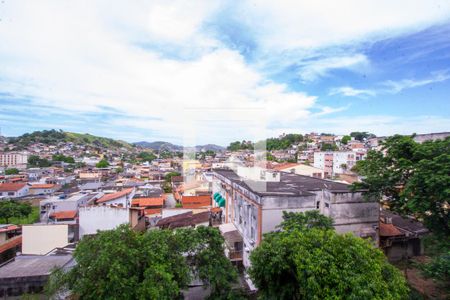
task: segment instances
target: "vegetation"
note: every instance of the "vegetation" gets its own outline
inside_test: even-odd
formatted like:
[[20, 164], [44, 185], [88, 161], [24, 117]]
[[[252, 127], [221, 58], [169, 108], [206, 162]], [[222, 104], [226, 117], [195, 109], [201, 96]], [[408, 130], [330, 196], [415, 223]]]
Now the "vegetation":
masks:
[[366, 140], [364, 139], [369, 139], [377, 136], [371, 133], [365, 132], [352, 132], [351, 131], [350, 136], [355, 138], [355, 140], [362, 141]]
[[321, 151], [337, 151], [338, 149], [338, 148], [335, 143], [321, 143]]
[[16, 168], [10, 168], [5, 170], [5, 175], [15, 175], [19, 174], [19, 170]]
[[246, 150], [253, 150], [254, 148], [253, 144], [251, 141], [247, 141], [243, 140], [242, 142], [238, 141], [230, 143], [230, 145], [226, 148], [231, 151]]
[[137, 156], [139, 159], [145, 162], [150, 162], [157, 158], [156, 155], [151, 152], [143, 151], [144, 152], [140, 152]]
[[341, 139], [341, 143], [345, 145], [347, 145], [350, 140], [351, 140], [351, 136], [347, 135], [346, 135]]
[[14, 224], [21, 224], [20, 220], [27, 219], [32, 212], [32, 208], [30, 204], [11, 200], [0, 201], [0, 220], [4, 220], [4, 223], [8, 224], [12, 221], [20, 221]]
[[192, 279], [198, 278], [211, 288], [211, 299], [230, 299], [233, 292], [232, 285], [237, 281], [237, 275], [235, 269], [224, 255], [223, 250], [223, 239], [219, 232], [216, 228], [206, 227], [172, 230], [154, 230], [143, 233], [134, 232], [125, 224], [113, 230], [99, 232], [96, 236], [86, 237], [78, 244], [74, 254], [77, 263], [73, 269], [65, 274], [60, 270], [53, 273], [46, 289], [50, 296], [62, 288], [68, 288], [78, 297], [82, 299], [179, 299], [181, 290], [186, 289]]
[[44, 168], [42, 167], [47, 167], [51, 166], [51, 162], [46, 159], [38, 157], [40, 156], [34, 155], [32, 155], [28, 157], [28, 166], [31, 167], [39, 167]]
[[405, 280], [399, 270], [389, 264], [380, 250], [373, 247], [369, 241], [358, 238], [351, 234], [339, 235], [331, 227], [332, 220], [315, 212], [305, 213], [284, 213], [284, 221], [281, 226], [281, 231], [266, 234], [261, 244], [252, 253], [250, 257], [252, 264], [249, 273], [253, 281], [258, 288], [262, 299], [406, 299], [408, 292]]
[[42, 143], [48, 145], [56, 145], [62, 142], [72, 142], [75, 144], [82, 144], [99, 147], [108, 148], [119, 148], [124, 147], [130, 149], [133, 147], [131, 145], [123, 141], [119, 141], [107, 138], [95, 136], [88, 134], [82, 134], [78, 133], [66, 132], [59, 130], [52, 129], [52, 130], [35, 131], [35, 132], [23, 134], [22, 136], [11, 138], [9, 140], [9, 144], [14, 145], [19, 148], [24, 148], [32, 144], [37, 143]]
[[177, 172], [170, 172], [166, 174], [164, 178], [164, 182], [162, 185], [162, 187], [165, 193], [171, 193], [172, 191], [172, 186], [171, 181], [173, 176], [181, 176], [181, 173]]
[[426, 226], [436, 234], [446, 237], [450, 236], [450, 211], [448, 199], [450, 199], [450, 137], [444, 140], [428, 141], [420, 144], [415, 142], [412, 137], [395, 135], [382, 143], [382, 151], [369, 151], [366, 160], [357, 162], [356, 171], [363, 176], [363, 181], [352, 186], [356, 189], [368, 189], [367, 196], [379, 199], [385, 199], [390, 209], [404, 215], [411, 215], [424, 222]]
[[105, 168], [109, 167], [109, 164], [107, 160], [105, 159], [103, 159], [99, 161], [96, 165], [97, 168]]
[[60, 161], [62, 162], [74, 164], [75, 162], [74, 158], [69, 156], [66, 156], [62, 154], [54, 154], [52, 158], [53, 161]]

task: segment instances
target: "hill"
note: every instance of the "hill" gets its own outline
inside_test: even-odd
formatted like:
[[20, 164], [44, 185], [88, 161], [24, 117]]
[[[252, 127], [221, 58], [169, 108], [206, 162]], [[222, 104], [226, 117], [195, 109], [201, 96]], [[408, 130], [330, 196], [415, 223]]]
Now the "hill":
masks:
[[[170, 151], [183, 151], [184, 147], [182, 146], [173, 144], [168, 142], [160, 141], [151, 142], [141, 141], [142, 142], [137, 142], [133, 144], [135, 145], [144, 148], [152, 149], [158, 151], [161, 149], [169, 150]], [[220, 151], [224, 150], [224, 147], [218, 145], [212, 144], [207, 144], [205, 145], [199, 145], [195, 146], [197, 151], [203, 150], [207, 151], [209, 150], [216, 151]]]
[[66, 142], [71, 142], [76, 144], [87, 145], [95, 147], [110, 148], [132, 148], [133, 146], [126, 142], [109, 138], [101, 137], [88, 134], [84, 134], [69, 132], [65, 132], [61, 130], [51, 130], [36, 131], [31, 133], [26, 133], [18, 137], [10, 137], [7, 142], [19, 148], [25, 148], [34, 143], [42, 143], [48, 145], [55, 145]]

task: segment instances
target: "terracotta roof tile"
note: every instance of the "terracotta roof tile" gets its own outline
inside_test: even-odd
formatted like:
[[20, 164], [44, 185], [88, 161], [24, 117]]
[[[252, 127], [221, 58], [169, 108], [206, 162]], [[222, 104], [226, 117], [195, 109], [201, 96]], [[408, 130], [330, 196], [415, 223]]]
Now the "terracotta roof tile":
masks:
[[182, 200], [181, 200], [183, 208], [198, 208], [208, 206], [212, 205], [211, 204], [211, 196], [209, 195], [203, 195], [201, 196], [182, 196]]
[[30, 189], [50, 189], [55, 187], [55, 184], [34, 184], [30, 186]]
[[380, 222], [380, 226], [379, 235], [382, 236], [387, 237], [396, 236], [400, 236], [404, 235], [400, 232], [400, 230], [396, 228], [393, 224], [387, 224]]
[[66, 211], [61, 211], [55, 212], [50, 215], [51, 218], [58, 219], [75, 219], [77, 215], [77, 211], [75, 210], [70, 210]]
[[133, 189], [134, 188], [127, 188], [129, 189], [124, 189], [121, 191], [114, 193], [104, 195], [104, 196], [97, 200], [97, 203], [101, 203], [114, 200], [122, 197], [131, 193], [132, 193]]
[[0, 192], [14, 191], [18, 191], [27, 185], [25, 184], [27, 183], [4, 183], [0, 184]]
[[132, 205], [135, 205], [143, 207], [152, 206], [163, 206], [164, 204], [165, 199], [162, 197], [155, 197], [153, 198], [137, 198], [132, 200]]

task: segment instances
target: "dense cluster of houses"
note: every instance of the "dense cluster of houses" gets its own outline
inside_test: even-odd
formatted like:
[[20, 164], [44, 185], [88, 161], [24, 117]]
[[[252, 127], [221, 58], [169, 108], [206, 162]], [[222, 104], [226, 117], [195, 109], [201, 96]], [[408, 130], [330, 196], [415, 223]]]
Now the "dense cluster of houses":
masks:
[[[87, 165], [68, 171], [63, 165], [43, 168], [22, 168], [18, 174], [0, 176], [0, 201], [8, 199], [31, 203], [38, 211], [39, 219], [32, 225], [6, 224], [0, 225], [0, 289], [0, 297], [17, 295], [41, 290], [53, 267], [69, 267], [74, 264], [72, 253], [78, 241], [99, 231], [113, 229], [122, 224], [128, 224], [135, 231], [202, 226], [216, 226], [225, 239], [225, 254], [234, 263], [246, 269], [250, 266], [249, 254], [262, 242], [264, 233], [276, 230], [282, 219], [283, 211], [298, 212], [317, 210], [333, 219], [336, 231], [340, 233], [350, 232], [359, 237], [372, 240], [373, 244], [382, 248], [392, 261], [423, 253], [421, 239], [428, 231], [419, 223], [411, 221], [381, 209], [378, 201], [368, 201], [363, 198], [364, 191], [350, 191], [349, 183], [359, 179], [349, 171], [356, 161], [362, 159], [370, 145], [352, 140], [338, 151], [320, 152], [314, 145], [325, 142], [337, 143], [337, 136], [310, 135], [311, 149], [302, 150], [297, 162], [268, 162], [263, 167], [250, 151], [223, 151], [210, 155], [204, 155], [201, 160], [182, 159], [177, 156], [145, 162], [112, 164], [105, 168], [98, 168]], [[301, 163], [305, 156], [312, 164]], [[346, 177], [335, 178], [338, 173]], [[24, 265], [30, 266], [29, 273]]]

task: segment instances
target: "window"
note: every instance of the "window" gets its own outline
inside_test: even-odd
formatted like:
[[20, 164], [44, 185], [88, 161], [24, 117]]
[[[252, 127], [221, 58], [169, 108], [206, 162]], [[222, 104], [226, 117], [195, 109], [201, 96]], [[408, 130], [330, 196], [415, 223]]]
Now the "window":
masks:
[[316, 204], [316, 208], [319, 209], [320, 207], [320, 202], [319, 200]]
[[329, 203], [325, 203], [325, 207], [328, 208], [329, 208], [330, 204], [329, 206]]

